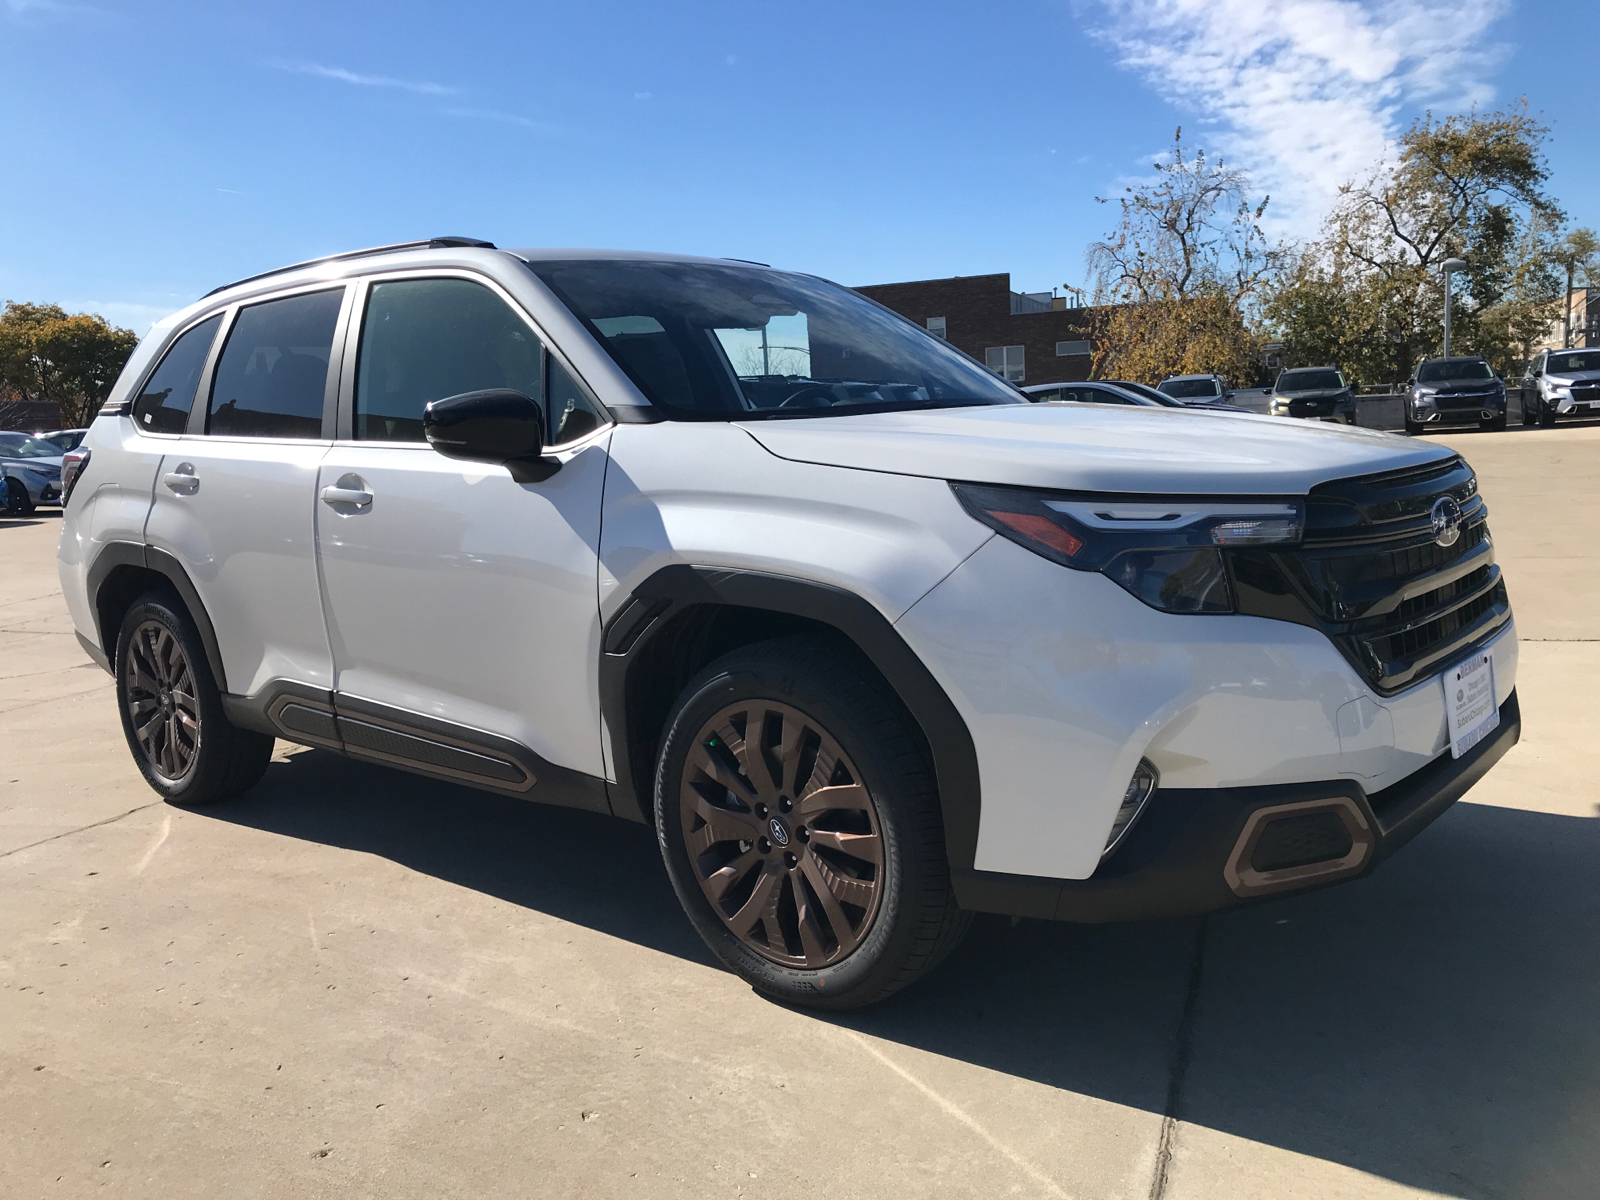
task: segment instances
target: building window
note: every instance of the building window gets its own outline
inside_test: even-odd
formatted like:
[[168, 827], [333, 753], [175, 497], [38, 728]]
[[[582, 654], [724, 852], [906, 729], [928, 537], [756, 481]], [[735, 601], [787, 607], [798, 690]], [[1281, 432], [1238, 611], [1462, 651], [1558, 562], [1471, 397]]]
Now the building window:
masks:
[[942, 316], [927, 318], [926, 325], [928, 332], [941, 339], [947, 339], [946, 324], [946, 318]]
[[986, 348], [985, 361], [988, 368], [1009, 381], [1019, 383], [1025, 379], [1024, 358], [1024, 347], [1020, 345], [993, 347]]
[[1064, 341], [1056, 343], [1056, 356], [1090, 355], [1092, 351], [1090, 341]]

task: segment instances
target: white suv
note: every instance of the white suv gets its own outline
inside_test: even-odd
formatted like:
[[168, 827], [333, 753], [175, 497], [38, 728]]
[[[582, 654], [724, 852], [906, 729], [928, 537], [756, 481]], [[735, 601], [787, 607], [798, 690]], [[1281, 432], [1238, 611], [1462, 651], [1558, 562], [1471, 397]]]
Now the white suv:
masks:
[[974, 910], [1092, 922], [1200, 912], [1366, 874], [1459, 797], [1519, 737], [1514, 626], [1472, 470], [1452, 451], [1371, 431], [1150, 407], [1040, 406], [927, 332], [844, 287], [754, 264], [666, 255], [499, 249], [463, 239], [438, 239], [308, 263], [227, 286], [157, 326], [140, 346], [69, 468], [59, 576], [84, 649], [115, 674], [127, 741], [151, 787], [179, 805], [215, 801], [254, 784], [277, 737], [524, 798], [651, 823], [686, 913], [722, 960], [765, 993], [789, 1002], [848, 1008], [888, 995], [947, 954]]

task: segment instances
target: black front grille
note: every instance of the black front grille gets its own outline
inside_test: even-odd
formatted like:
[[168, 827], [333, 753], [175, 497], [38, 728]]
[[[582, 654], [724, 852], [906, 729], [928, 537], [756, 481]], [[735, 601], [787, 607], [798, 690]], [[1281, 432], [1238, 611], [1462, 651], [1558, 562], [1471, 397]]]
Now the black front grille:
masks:
[[[1238, 550], [1229, 555], [1240, 611], [1292, 621], [1321, 629], [1380, 694], [1391, 694], [1433, 674], [1503, 628], [1512, 617], [1487, 524], [1487, 511], [1470, 468], [1457, 457], [1430, 467], [1334, 482], [1314, 489], [1307, 500], [1307, 532], [1303, 545], [1287, 550]], [[1463, 524], [1455, 541], [1440, 546], [1430, 517], [1436, 504], [1447, 495], [1461, 508]]]
[[1587, 385], [1575, 385], [1571, 390], [1572, 397], [1576, 401], [1592, 403], [1600, 400], [1600, 384], [1591, 384]]
[[1440, 410], [1479, 410], [1485, 407], [1493, 407], [1498, 398], [1496, 393], [1487, 391], [1483, 392], [1464, 393], [1456, 392], [1435, 394], [1435, 403]]

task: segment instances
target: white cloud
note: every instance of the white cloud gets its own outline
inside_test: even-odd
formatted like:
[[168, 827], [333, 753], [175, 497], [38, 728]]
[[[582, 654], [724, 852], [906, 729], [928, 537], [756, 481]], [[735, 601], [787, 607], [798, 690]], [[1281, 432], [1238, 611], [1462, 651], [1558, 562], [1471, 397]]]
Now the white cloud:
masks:
[[464, 107], [451, 107], [443, 110], [444, 115], [464, 119], [484, 121], [513, 125], [546, 134], [556, 133], [556, 127], [548, 123], [536, 121], [525, 116], [494, 110]]
[[339, 67], [333, 67], [315, 63], [271, 62], [270, 65], [276, 69], [366, 87], [398, 89], [422, 95], [447, 96], [459, 94], [460, 89], [431, 82], [405, 80], [382, 76], [361, 74]]
[[1485, 32], [1509, 10], [1509, 0], [1114, 0], [1100, 0], [1104, 16], [1093, 32], [1116, 51], [1119, 61], [1172, 103], [1195, 110], [1218, 133], [1184, 139], [1191, 148], [1203, 145], [1252, 170], [1259, 189], [1274, 196], [1269, 212], [1280, 230], [1311, 234], [1342, 183], [1361, 176], [1382, 157], [1398, 129], [1400, 108], [1427, 103], [1461, 107], [1491, 99], [1489, 73], [1497, 57]]

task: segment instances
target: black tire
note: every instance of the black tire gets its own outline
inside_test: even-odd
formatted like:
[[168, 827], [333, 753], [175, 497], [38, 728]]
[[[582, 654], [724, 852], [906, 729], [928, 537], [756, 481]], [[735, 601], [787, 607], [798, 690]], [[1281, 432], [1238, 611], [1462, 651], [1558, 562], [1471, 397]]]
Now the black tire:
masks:
[[197, 628], [182, 602], [170, 591], [152, 591], [140, 597], [129, 609], [119, 631], [114, 662], [118, 704], [129, 749], [148, 784], [169, 803], [190, 807], [212, 803], [242, 793], [259, 781], [266, 769], [275, 743], [273, 737], [234, 726], [228, 719]]
[[[958, 907], [951, 887], [938, 796], [919, 739], [902, 704], [850, 649], [818, 637], [796, 636], [745, 647], [716, 660], [688, 684], [668, 718], [656, 772], [654, 813], [660, 846], [674, 888], [693, 925], [720, 960], [759, 992], [782, 1003], [832, 1010], [851, 1009], [874, 1003], [919, 978], [956, 947], [971, 921]], [[762, 830], [769, 813], [750, 781], [760, 766], [735, 767], [749, 789], [750, 805], [696, 767], [719, 742], [707, 725], [745, 707], [764, 714], [760, 759], [768, 773], [762, 791], [790, 789], [796, 798], [782, 797], [793, 840], [778, 843], [764, 836], [746, 841], [735, 835], [718, 840], [708, 823], [691, 835], [690, 788], [716, 802], [718, 824], [731, 817]], [[843, 889], [836, 889], [832, 909], [813, 882], [837, 856], [823, 833], [837, 837], [824, 815], [811, 835], [803, 823], [808, 806], [823, 789], [868, 795], [872, 828], [881, 865], [862, 875], [879, 889], [869, 908], [850, 907], [847, 921], [863, 911], [847, 950], [835, 914], [845, 913]], [[770, 924], [759, 916], [743, 937], [732, 928], [740, 915], [714, 906], [709, 889], [717, 867], [748, 872], [739, 883], [724, 884], [728, 906], [748, 912], [748, 899], [770, 881]], [[780, 762], [805, 755], [792, 746], [814, 736], [837, 746], [842, 756], [827, 778], [798, 766], [791, 785]], [[746, 764], [747, 719], [737, 738], [721, 742], [723, 764]], [[805, 934], [796, 908], [802, 896], [812, 917]], [[704, 839], [692, 861], [686, 838]], [[819, 932], [836, 958], [823, 962]], [[806, 730], [803, 738], [792, 733], [796, 718]], [[754, 880], [740, 899], [743, 880]], [[788, 751], [771, 739], [773, 729]], [[779, 929], [788, 920], [794, 933]]]
[[25, 487], [20, 481], [5, 477], [5, 514], [11, 517], [27, 517], [34, 512], [35, 507]]
[[1424, 432], [1424, 428], [1423, 424], [1414, 421], [1407, 416], [1404, 420], [1404, 427], [1405, 433], [1409, 436], [1419, 436]]
[[1538, 407], [1538, 424], [1540, 428], [1548, 429], [1555, 427], [1557, 414], [1555, 408], [1541, 402]]
[[1488, 421], [1484, 421], [1480, 423], [1482, 429], [1486, 431], [1504, 431], [1507, 427], [1507, 417], [1505, 413], [1502, 413], [1498, 416]]
[[1524, 427], [1532, 427], [1536, 422], [1536, 410], [1535, 405], [1530, 403], [1524, 391], [1519, 398], [1519, 408], [1521, 416], [1521, 422]]

